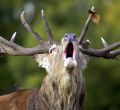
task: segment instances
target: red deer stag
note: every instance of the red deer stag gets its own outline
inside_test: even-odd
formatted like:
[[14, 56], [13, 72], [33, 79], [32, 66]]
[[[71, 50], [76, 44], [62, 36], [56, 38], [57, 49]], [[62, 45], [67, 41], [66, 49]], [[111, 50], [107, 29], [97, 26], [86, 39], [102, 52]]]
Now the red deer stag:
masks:
[[89, 41], [85, 41], [83, 40], [86, 32], [90, 23], [90, 22], [92, 18], [94, 22], [98, 23], [100, 18], [98, 14], [95, 11], [93, 6], [89, 12], [89, 15], [81, 33], [78, 39], [75, 34], [71, 33], [65, 34], [61, 41], [61, 43], [56, 43], [56, 42], [52, 34], [43, 11], [41, 13], [43, 21], [44, 22], [49, 39], [49, 42], [44, 41], [33, 29], [29, 26], [24, 17], [24, 11], [21, 15], [21, 19], [22, 23], [28, 31], [32, 33], [35, 38], [40, 41], [40, 45], [36, 47], [30, 48], [25, 48], [19, 45], [14, 43], [15, 34], [14, 33], [10, 41], [7, 40], [2, 37], [0, 37], [0, 55], [4, 55], [6, 54], [20, 56], [33, 56], [34, 59], [38, 62], [40, 66], [46, 69], [48, 73], [44, 80], [43, 81], [41, 88], [37, 89], [23, 90], [19, 90], [15, 92], [11, 93], [7, 95], [0, 96], [0, 110], [84, 110], [85, 88], [85, 82], [83, 77], [82, 72], [86, 66], [88, 61], [88, 56], [102, 57], [107, 58], [114, 58], [118, 55], [120, 54], [120, 50], [113, 50], [115, 49], [119, 47], [120, 47], [120, 42], [118, 42], [109, 46], [107, 44], [103, 38], [102, 40], [105, 47], [102, 49], [96, 49], [90, 48], [90, 44]]

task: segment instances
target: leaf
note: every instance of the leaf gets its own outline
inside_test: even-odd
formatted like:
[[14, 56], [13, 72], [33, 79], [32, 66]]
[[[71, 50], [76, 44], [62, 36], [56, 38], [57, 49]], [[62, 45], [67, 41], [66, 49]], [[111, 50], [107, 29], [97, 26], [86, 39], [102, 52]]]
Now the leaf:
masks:
[[100, 20], [100, 16], [97, 12], [93, 12], [92, 15], [92, 21], [97, 25], [99, 25]]

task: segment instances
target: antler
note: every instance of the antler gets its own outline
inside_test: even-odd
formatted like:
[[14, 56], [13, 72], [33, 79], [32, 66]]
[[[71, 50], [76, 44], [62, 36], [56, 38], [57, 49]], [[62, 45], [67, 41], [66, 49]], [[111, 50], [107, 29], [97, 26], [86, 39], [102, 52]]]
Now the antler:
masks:
[[88, 29], [88, 27], [90, 23], [90, 22], [92, 19], [94, 23], [99, 24], [100, 18], [100, 17], [96, 12], [94, 9], [94, 5], [89, 12], [89, 15], [84, 26], [82, 31], [78, 40], [79, 40], [79, 44], [81, 45], [81, 51], [85, 54], [96, 57], [99, 57], [110, 58], [108, 59], [113, 58], [111, 59], [116, 58], [117, 55], [120, 55], [120, 49], [118, 50], [114, 50], [120, 47], [120, 41], [111, 45], [108, 45], [106, 41], [102, 38], [101, 39], [103, 43], [104, 47], [105, 48], [99, 49], [94, 49], [89, 47], [90, 43], [89, 41], [83, 41], [85, 35]]
[[99, 13], [98, 15], [94, 8], [94, 6], [92, 6], [91, 10], [87, 11], [89, 12], [89, 15], [85, 23], [81, 33], [78, 40], [79, 40], [79, 44], [82, 44], [83, 42], [83, 40], [88, 29], [88, 27], [90, 23], [91, 19], [95, 24], [99, 25], [100, 19]]
[[[32, 55], [48, 52], [49, 50], [50, 45], [54, 42], [55, 44], [55, 41], [53, 37], [50, 39], [49, 37], [50, 42], [48, 44], [48, 42], [43, 40], [38, 33], [36, 33], [33, 29], [26, 21], [24, 16], [25, 12], [23, 11], [21, 15], [21, 19], [22, 23], [28, 31], [32, 33], [32, 34], [36, 39], [40, 41], [40, 45], [37, 46], [32, 48], [26, 48], [19, 45], [13, 42], [15, 38], [16, 34], [16, 33], [13, 34], [11, 40], [9, 41], [0, 36], [0, 55], [6, 54], [15, 55], [25, 55], [23, 56], [27, 55], [26, 56], [30, 55], [30, 56]], [[46, 25], [45, 25], [47, 29], [50, 28]], [[44, 20], [44, 22], [47, 22], [45, 18]], [[50, 29], [49, 30], [51, 33]], [[45, 15], [43, 16], [45, 17]]]
[[100, 49], [86, 48], [81, 48], [81, 51], [85, 54], [92, 56], [97, 57], [110, 58], [108, 59], [113, 58], [111, 59], [116, 58], [117, 55], [120, 55], [120, 49], [118, 50], [114, 50], [120, 47], [120, 41], [118, 42], [117, 42], [113, 44], [108, 46], [109, 45], [105, 46], [105, 48]]
[[51, 44], [55, 43], [55, 40], [52, 33], [50, 29], [45, 15], [43, 9], [41, 12], [42, 19], [45, 25], [46, 30], [48, 34], [49, 39]]
[[96, 12], [94, 11], [94, 7], [93, 5], [91, 9], [88, 17], [85, 24], [79, 37], [79, 44], [81, 44], [88, 29], [88, 27], [92, 18], [92, 15]]
[[34, 31], [32, 27], [26, 22], [25, 17], [25, 11], [23, 11], [21, 15], [21, 21], [24, 26], [28, 31], [28, 32], [32, 33], [32, 34], [35, 38], [41, 42], [43, 42], [43, 40], [38, 33]]

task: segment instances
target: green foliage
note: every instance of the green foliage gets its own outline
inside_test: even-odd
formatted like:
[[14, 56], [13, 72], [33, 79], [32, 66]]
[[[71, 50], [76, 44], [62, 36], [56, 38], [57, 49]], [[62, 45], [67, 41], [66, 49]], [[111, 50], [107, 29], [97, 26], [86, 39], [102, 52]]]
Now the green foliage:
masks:
[[[40, 0], [42, 1], [36, 0], [37, 1], [31, 0], [9, 0], [11, 1], [0, 0], [0, 34], [7, 39], [10, 39], [11, 35], [17, 30], [17, 37], [15, 42], [22, 45], [27, 47], [31, 47], [37, 45], [38, 43], [31, 34], [26, 31], [22, 25], [20, 21], [20, 16], [21, 12], [25, 9], [29, 9], [28, 12], [27, 19], [34, 29], [45, 39], [47, 39], [47, 34], [44, 26], [40, 17], [40, 9], [44, 9], [46, 15], [53, 33], [58, 42], [64, 34], [69, 32], [73, 32], [79, 35], [86, 20], [88, 13], [86, 12], [90, 9], [93, 4], [100, 14], [101, 16], [101, 21], [100, 26], [95, 26], [92, 22], [86, 35], [86, 38], [91, 40], [92, 45], [90, 46], [98, 48], [102, 48], [103, 46], [100, 40], [100, 37], [104, 37], [109, 44], [113, 43], [120, 40], [120, 26], [119, 22], [120, 12], [120, 6], [119, 8], [120, 1], [116, 0], [113, 3], [113, 0], [102, 0], [98, 1], [92, 0], [52, 0]], [[118, 60], [110, 60], [99, 58], [91, 58], [87, 68], [84, 72], [84, 74], [86, 81], [86, 87], [87, 91], [86, 96], [86, 110], [120, 110], [120, 74], [120, 70], [119, 66], [120, 64], [120, 60], [118, 56]], [[34, 88], [40, 86], [43, 78], [46, 74], [45, 70], [37, 67], [37, 63], [30, 57], [22, 57], [6, 56], [4, 57], [0, 57], [0, 94], [5, 94], [15, 90], [15, 84], [19, 85], [22, 88]]]

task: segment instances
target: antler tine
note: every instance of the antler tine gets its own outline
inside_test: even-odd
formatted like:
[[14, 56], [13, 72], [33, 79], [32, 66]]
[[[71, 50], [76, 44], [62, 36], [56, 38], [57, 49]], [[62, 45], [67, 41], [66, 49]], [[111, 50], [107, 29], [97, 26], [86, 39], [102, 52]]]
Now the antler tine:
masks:
[[92, 18], [92, 14], [96, 11], [94, 11], [94, 7], [93, 5], [90, 11], [93, 13], [90, 13], [83, 28], [81, 33], [79, 37], [79, 44], [81, 44], [88, 29], [88, 27]]
[[114, 50], [120, 47], [120, 41], [118, 42], [117, 42], [102, 49], [97, 49], [89, 48], [87, 49], [81, 48], [81, 51], [85, 54], [96, 57], [100, 57], [109, 58], [114, 58], [118, 55], [120, 55], [120, 50]]
[[34, 37], [41, 42], [44, 42], [44, 40], [40, 37], [38, 33], [34, 31], [32, 27], [26, 22], [25, 17], [25, 11], [23, 11], [21, 15], [21, 21], [25, 28], [30, 32], [31, 32]]
[[41, 10], [41, 13], [42, 19], [45, 25], [46, 30], [48, 34], [49, 39], [51, 44], [55, 43], [55, 40], [51, 31], [48, 24], [46, 17], [44, 13], [44, 10]]
[[104, 47], [108, 47], [108, 45], [104, 38], [102, 37], [101, 36], [101, 40], [102, 42]]
[[15, 38], [17, 33], [15, 32], [12, 36], [10, 40], [12, 42], [14, 42]]

